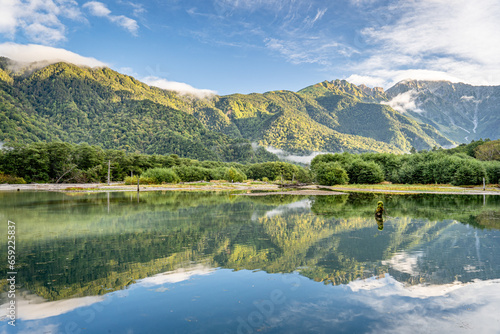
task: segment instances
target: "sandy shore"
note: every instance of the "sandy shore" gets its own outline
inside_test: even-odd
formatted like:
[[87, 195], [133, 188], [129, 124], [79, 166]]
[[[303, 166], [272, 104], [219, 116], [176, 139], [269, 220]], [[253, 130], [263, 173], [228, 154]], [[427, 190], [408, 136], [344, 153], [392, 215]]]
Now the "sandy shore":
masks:
[[[472, 195], [500, 195], [500, 189], [489, 188], [484, 191], [479, 187], [475, 188], [466, 188], [447, 186], [437, 187], [432, 190], [418, 190], [418, 186], [404, 186], [409, 189], [401, 190], [393, 189], [389, 186], [385, 187], [361, 188], [354, 186], [334, 186], [330, 187], [326, 186], [309, 185], [300, 188], [284, 189], [275, 184], [251, 182], [239, 183], [215, 182], [193, 182], [189, 183], [160, 185], [140, 185], [140, 191], [221, 191], [242, 192], [238, 195], [260, 196], [269, 195], [337, 195], [352, 192], [365, 192], [395, 194], [421, 194], [426, 193], [431, 194]], [[137, 185], [125, 185], [122, 183], [112, 183], [109, 185], [101, 183], [89, 183], [85, 184], [22, 184], [20, 185], [0, 184], [0, 191], [44, 191], [67, 192], [97, 192], [120, 191], [137, 191]], [[411, 189], [416, 187], [416, 191]]]

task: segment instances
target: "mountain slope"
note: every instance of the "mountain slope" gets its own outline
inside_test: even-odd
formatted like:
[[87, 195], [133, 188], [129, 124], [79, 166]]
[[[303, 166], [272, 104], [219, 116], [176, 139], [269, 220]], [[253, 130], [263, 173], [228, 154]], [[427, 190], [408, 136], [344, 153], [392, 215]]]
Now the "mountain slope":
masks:
[[407, 109], [408, 115], [420, 121], [434, 126], [447, 137], [459, 142], [468, 142], [482, 138], [500, 139], [500, 86], [474, 86], [462, 83], [453, 83], [446, 81], [428, 81], [404, 80], [386, 91], [388, 97], [395, 103], [399, 100], [414, 102], [414, 107]]
[[418, 149], [426, 149], [436, 146], [447, 146], [453, 144], [432, 127], [425, 124], [419, 124], [414, 120], [396, 111], [388, 106], [377, 103], [375, 101], [386, 99], [382, 89], [370, 89], [366, 87], [359, 87], [348, 83], [343, 79], [330, 82], [324, 82], [304, 89], [298, 92], [305, 95], [313, 96], [323, 109], [314, 110], [324, 116], [320, 119], [317, 114], [314, 118], [324, 125], [323, 120], [328, 117], [335, 119], [335, 123], [328, 125], [333, 129], [348, 134], [353, 134], [374, 139], [394, 146], [403, 151], [409, 151], [412, 146]]
[[242, 162], [277, 159], [262, 149], [254, 152], [249, 141], [239, 138], [231, 138], [218, 132], [208, 130], [201, 122], [184, 110], [191, 111], [190, 103], [179, 98], [173, 93], [148, 86], [132, 78], [118, 73], [106, 68], [92, 69], [79, 67], [63, 63], [58, 63], [36, 71], [27, 76], [11, 76], [12, 84], [0, 79], [0, 140], [15, 143], [58, 140], [76, 143], [85, 142], [111, 148], [150, 153], [164, 154], [172, 153], [191, 158]]
[[[446, 146], [454, 144], [443, 136], [431, 126], [420, 124], [411, 118], [397, 112], [388, 106], [375, 103], [385, 97], [383, 90], [354, 85], [344, 81], [337, 80], [330, 82], [326, 81], [306, 88], [296, 93], [288, 91], [275, 91], [262, 94], [251, 94], [247, 95], [237, 94], [215, 98], [210, 112], [225, 116], [235, 125], [242, 136], [263, 145], [268, 145], [293, 152], [301, 153], [313, 151], [328, 151], [337, 152], [341, 151], [362, 152], [371, 151], [400, 153], [410, 150], [412, 146], [418, 149], [427, 149], [437, 146]], [[214, 129], [220, 124], [207, 122], [205, 126]]]
[[84, 142], [127, 151], [164, 154], [175, 153], [184, 157], [242, 162], [277, 158], [272, 155], [266, 155], [263, 149], [253, 150], [249, 142], [256, 142], [263, 146], [271, 146], [297, 153], [316, 151], [384, 152], [403, 153], [414, 147], [419, 150], [454, 144], [431, 126], [418, 123], [413, 119], [377, 102], [387, 100], [387, 95], [380, 89], [354, 85], [342, 80], [327, 81], [308, 87], [298, 92], [276, 91], [259, 94], [216, 96], [202, 100], [149, 86], [129, 76], [123, 75], [108, 68], [85, 68], [63, 63], [52, 64], [38, 69], [34, 63], [19, 73], [9, 72], [9, 59], [0, 58], [0, 141], [21, 143], [58, 140], [76, 143]]

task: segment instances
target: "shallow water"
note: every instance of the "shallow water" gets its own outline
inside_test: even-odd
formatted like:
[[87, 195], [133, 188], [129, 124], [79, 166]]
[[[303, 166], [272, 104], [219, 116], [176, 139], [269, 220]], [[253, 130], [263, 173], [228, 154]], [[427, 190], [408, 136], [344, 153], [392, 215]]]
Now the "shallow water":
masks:
[[[356, 333], [420, 333], [459, 332], [497, 333], [500, 326], [500, 196], [426, 195], [400, 196], [357, 194], [337, 196], [275, 196], [253, 197], [218, 194], [171, 192], [157, 193], [79, 193], [16, 192], [0, 194], [0, 218], [3, 222], [4, 245], [0, 251], [0, 258], [7, 259], [7, 220], [16, 223], [16, 327], [9, 325], [7, 303], [11, 300], [4, 292], [1, 301], [1, 330], [10, 333]], [[385, 203], [384, 223], [376, 221], [373, 213], [380, 199]], [[5, 278], [1, 284], [3, 291], [7, 291], [8, 285]], [[5, 262], [4, 273], [9, 270]]]

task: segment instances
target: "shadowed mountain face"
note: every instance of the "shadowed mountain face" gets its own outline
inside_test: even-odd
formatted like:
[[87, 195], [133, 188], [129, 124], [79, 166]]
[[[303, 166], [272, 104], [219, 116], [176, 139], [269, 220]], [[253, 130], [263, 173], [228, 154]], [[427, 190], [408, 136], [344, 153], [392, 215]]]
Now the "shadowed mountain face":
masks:
[[386, 92], [387, 98], [391, 99], [391, 103], [396, 109], [398, 105], [406, 110], [408, 115], [424, 123], [431, 124], [447, 137], [455, 141], [465, 143], [483, 138], [498, 139], [500, 135], [500, 86], [476, 86], [460, 83], [453, 83], [446, 81], [425, 81], [407, 80], [397, 84]]
[[387, 99], [382, 90], [353, 85], [345, 81], [325, 82], [308, 87], [298, 92], [276, 91], [261, 94], [214, 96], [202, 100], [148, 86], [133, 78], [105, 68], [83, 68], [64, 63], [58, 63], [39, 68], [35, 66], [16, 72], [10, 70], [12, 61], [2, 57], [0, 64], [0, 141], [23, 143], [46, 141], [86, 142], [110, 148], [149, 153], [167, 154], [172, 153], [191, 158], [246, 162], [266, 159], [262, 151], [252, 151], [250, 141], [298, 153], [314, 151], [389, 152], [399, 153], [408, 151], [413, 147], [423, 149], [454, 144], [431, 126], [421, 124], [386, 105], [376, 103]]

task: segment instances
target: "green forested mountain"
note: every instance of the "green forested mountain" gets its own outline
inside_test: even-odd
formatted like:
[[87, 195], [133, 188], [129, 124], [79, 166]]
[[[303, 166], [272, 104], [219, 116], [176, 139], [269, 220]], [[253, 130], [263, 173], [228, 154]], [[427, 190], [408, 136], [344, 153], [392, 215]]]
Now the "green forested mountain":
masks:
[[387, 106], [376, 103], [385, 98], [383, 91], [362, 86], [356, 86], [344, 81], [324, 82], [304, 89], [298, 92], [276, 91], [260, 94], [216, 96], [202, 100], [149, 86], [129, 76], [123, 75], [108, 68], [85, 68], [65, 63], [57, 63], [37, 69], [35, 65], [16, 73], [9, 70], [10, 59], [0, 58], [0, 141], [10, 143], [26, 143], [40, 141], [62, 141], [76, 143], [85, 142], [107, 148], [154, 154], [177, 154], [182, 157], [227, 161], [254, 162], [276, 158], [266, 154], [263, 149], [252, 149], [250, 142], [256, 142], [262, 146], [271, 146], [296, 153], [315, 151], [388, 152], [399, 153], [408, 151], [413, 147], [420, 150], [453, 144], [432, 126], [420, 124]]
[[96, 145], [128, 151], [161, 154], [174, 153], [180, 156], [209, 160], [238, 161], [242, 162], [272, 160], [269, 153], [262, 149], [254, 151], [249, 141], [239, 137], [232, 138], [224, 134], [208, 129], [192, 115], [192, 106], [189, 100], [180, 99], [175, 93], [148, 86], [128, 76], [122, 75], [107, 68], [89, 69], [63, 63], [58, 63], [33, 72], [28, 75], [12, 75], [3, 68], [2, 73], [6, 80], [0, 80], [0, 141], [12, 143], [26, 143], [40, 141], [61, 141], [77, 143], [85, 142]]
[[382, 89], [370, 89], [365, 86], [356, 86], [345, 81], [336, 80], [331, 82], [326, 81], [306, 88], [296, 93], [288, 91], [274, 91], [261, 94], [251, 94], [247, 95], [237, 94], [215, 98], [204, 102], [203, 111], [197, 108], [197, 117], [209, 128], [231, 134], [239, 133], [243, 137], [267, 146], [275, 147], [293, 152], [324, 151], [340, 152], [344, 150], [356, 152], [374, 151], [398, 153], [408, 151], [413, 147], [420, 149], [451, 145], [453, 143], [443, 136], [433, 127], [416, 121], [397, 112], [388, 106], [377, 103], [387, 98]]

